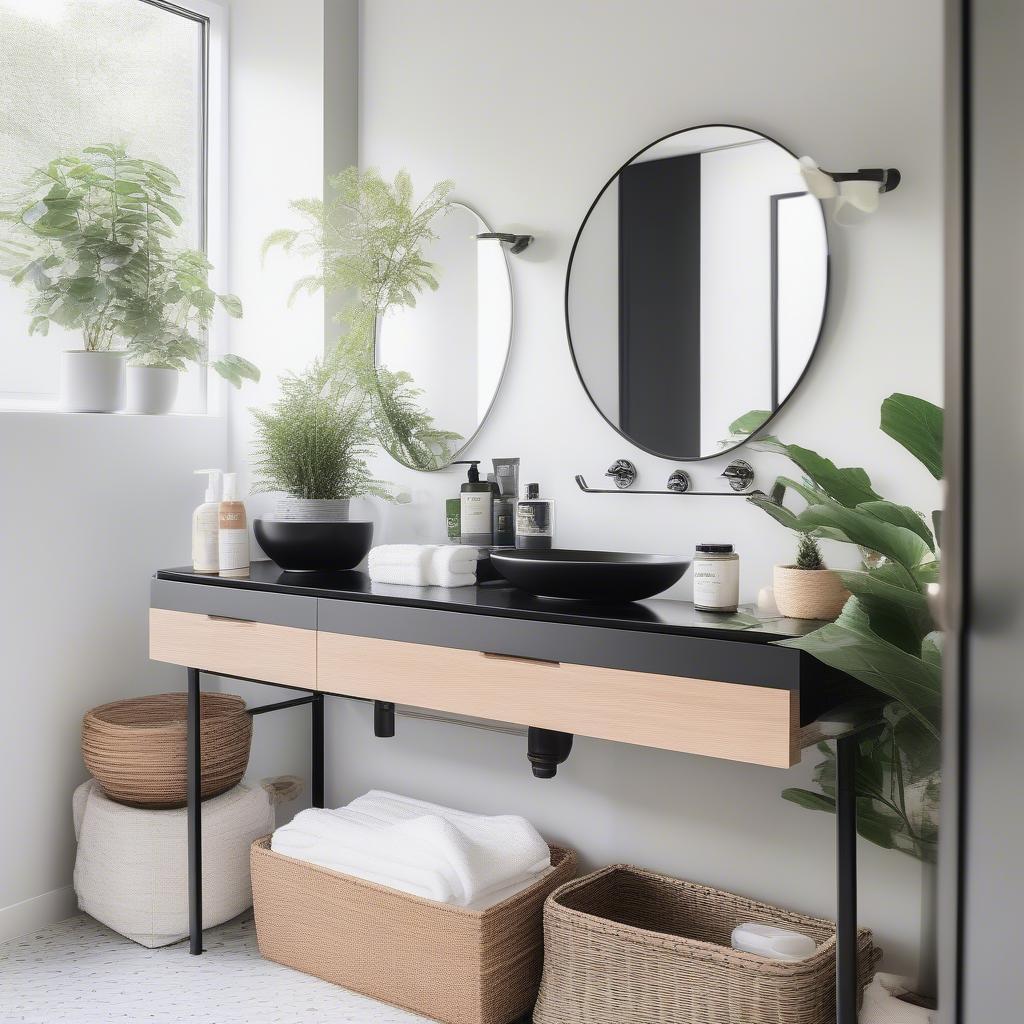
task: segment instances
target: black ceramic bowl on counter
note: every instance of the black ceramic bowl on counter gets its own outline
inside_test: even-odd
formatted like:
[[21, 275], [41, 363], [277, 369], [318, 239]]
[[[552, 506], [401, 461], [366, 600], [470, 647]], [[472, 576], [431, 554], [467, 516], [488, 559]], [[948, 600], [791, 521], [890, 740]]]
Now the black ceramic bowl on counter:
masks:
[[680, 556], [670, 555], [561, 549], [519, 549], [491, 552], [491, 560], [498, 572], [511, 583], [538, 596], [610, 603], [640, 600], [660, 593], [681, 579], [690, 564], [690, 560]]
[[263, 551], [281, 568], [288, 571], [335, 571], [352, 569], [363, 559], [371, 548], [373, 537], [373, 523], [368, 521], [312, 522], [254, 519], [253, 526], [255, 537]]

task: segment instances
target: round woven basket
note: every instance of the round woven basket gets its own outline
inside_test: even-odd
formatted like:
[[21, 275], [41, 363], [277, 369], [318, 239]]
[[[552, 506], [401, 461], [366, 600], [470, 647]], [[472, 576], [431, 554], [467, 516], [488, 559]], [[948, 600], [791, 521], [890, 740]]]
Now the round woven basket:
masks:
[[[133, 807], [160, 809], [183, 807], [186, 802], [186, 723], [187, 701], [185, 693], [170, 693], [112, 702], [90, 710], [83, 718], [82, 753], [85, 764], [108, 798]], [[245, 712], [245, 701], [239, 696], [216, 693], [202, 693], [200, 707], [202, 800], [215, 797], [239, 783], [248, 764], [252, 729], [251, 717]]]

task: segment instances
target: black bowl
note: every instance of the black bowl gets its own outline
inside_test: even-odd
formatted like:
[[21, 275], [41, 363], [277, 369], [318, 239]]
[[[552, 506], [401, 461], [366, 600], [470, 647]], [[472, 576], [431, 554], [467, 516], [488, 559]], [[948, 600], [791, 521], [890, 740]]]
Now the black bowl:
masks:
[[683, 576], [690, 563], [688, 559], [671, 555], [556, 549], [518, 549], [491, 552], [491, 560], [500, 574], [513, 584], [538, 596], [601, 602], [605, 603], [635, 601], [658, 594], [674, 584]]
[[352, 569], [366, 556], [372, 544], [374, 523], [367, 521], [322, 522], [308, 522], [255, 519], [253, 523], [254, 534], [263, 551], [281, 568], [288, 571], [335, 571]]

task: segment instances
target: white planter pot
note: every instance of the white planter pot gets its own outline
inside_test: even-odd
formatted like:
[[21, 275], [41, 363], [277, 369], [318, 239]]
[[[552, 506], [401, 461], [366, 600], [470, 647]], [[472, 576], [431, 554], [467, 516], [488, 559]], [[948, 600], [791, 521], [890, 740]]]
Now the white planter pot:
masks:
[[126, 401], [126, 353], [122, 352], [72, 350], [61, 353], [60, 405], [62, 409], [69, 412], [87, 412], [110, 413], [123, 411]]
[[303, 499], [288, 494], [278, 499], [273, 519], [280, 521], [303, 522], [348, 522], [350, 499]]
[[170, 412], [177, 396], [180, 375], [177, 370], [165, 368], [127, 366], [127, 412], [135, 414], [164, 415]]

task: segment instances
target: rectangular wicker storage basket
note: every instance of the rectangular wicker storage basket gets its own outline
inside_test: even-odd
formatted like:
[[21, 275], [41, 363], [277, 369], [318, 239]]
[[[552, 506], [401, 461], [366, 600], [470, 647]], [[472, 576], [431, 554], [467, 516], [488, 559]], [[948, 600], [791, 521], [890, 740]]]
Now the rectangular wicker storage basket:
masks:
[[536, 998], [543, 962], [542, 929], [544, 901], [550, 893], [575, 875], [576, 856], [569, 850], [551, 846], [553, 870], [528, 889], [486, 910], [477, 911], [436, 903], [275, 853], [267, 836], [252, 845], [251, 864], [254, 912], [260, 953], [266, 958], [380, 1000], [452, 1024], [509, 1024], [530, 1009]]
[[[544, 917], [544, 973], [533, 1021], [539, 1024], [835, 1024], [835, 925], [826, 919], [804, 916], [726, 892], [625, 865], [613, 865], [563, 885], [546, 901]], [[820, 946], [813, 955], [801, 961], [779, 962], [731, 949], [731, 929], [745, 921], [772, 924], [811, 935]], [[878, 957], [868, 930], [862, 929], [858, 935], [860, 995], [873, 974]]]

